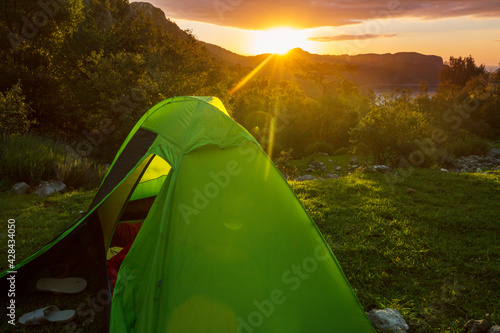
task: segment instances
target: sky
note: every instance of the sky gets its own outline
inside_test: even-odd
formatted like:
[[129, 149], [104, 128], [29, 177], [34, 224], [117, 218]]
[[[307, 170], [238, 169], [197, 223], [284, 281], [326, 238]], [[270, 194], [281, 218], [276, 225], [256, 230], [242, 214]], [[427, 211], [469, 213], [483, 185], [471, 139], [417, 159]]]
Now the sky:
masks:
[[484, 64], [488, 66], [498, 66], [500, 59], [500, 0], [494, 0], [343, 0], [180, 0], [147, 0], [152, 4], [162, 9], [170, 19], [177, 23], [181, 29], [190, 29], [200, 40], [218, 45], [229, 50], [240, 54], [249, 55], [264, 53], [280, 53], [290, 48], [299, 47], [311, 53], [324, 54], [348, 54], [414, 52], [441, 56], [445, 61], [451, 56], [455, 57], [472, 55], [478, 64]]

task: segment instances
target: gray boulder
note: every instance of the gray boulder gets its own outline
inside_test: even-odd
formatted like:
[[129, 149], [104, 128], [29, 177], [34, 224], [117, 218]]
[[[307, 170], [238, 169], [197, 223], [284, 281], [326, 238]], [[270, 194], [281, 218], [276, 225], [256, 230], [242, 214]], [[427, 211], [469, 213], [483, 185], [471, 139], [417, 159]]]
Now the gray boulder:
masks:
[[337, 165], [336, 170], [341, 170], [341, 168], [342, 167], [338, 166]]
[[393, 170], [389, 167], [385, 165], [374, 165], [373, 168], [379, 172], [386, 173], [393, 172]]
[[39, 196], [46, 197], [51, 195], [57, 192], [58, 193], [64, 192], [66, 190], [66, 186], [63, 182], [54, 180], [50, 180], [52, 181], [41, 181], [38, 188], [34, 193], [34, 194]]
[[27, 183], [23, 182], [19, 182], [19, 183], [14, 184], [11, 190], [14, 194], [24, 194], [30, 187]]
[[496, 157], [500, 157], [500, 148], [494, 148], [490, 149], [490, 151], [488, 151], [487, 156]]
[[473, 320], [469, 320], [466, 324], [466, 327], [469, 333], [488, 333], [488, 330], [489, 326], [488, 321], [484, 319], [478, 320], [477, 320], [471, 319]]
[[444, 172], [448, 172], [450, 171], [444, 168], [441, 168], [440, 171]]
[[316, 178], [311, 175], [302, 175], [304, 176], [300, 176], [296, 179], [299, 181], [315, 180]]
[[66, 186], [63, 182], [54, 180], [50, 180], [52, 181], [49, 181], [49, 185], [53, 187], [56, 192], [61, 193], [65, 191], [66, 190]]
[[383, 332], [392, 333], [406, 333], [409, 327], [404, 319], [398, 310], [389, 308], [384, 309], [374, 309], [370, 311], [367, 315], [370, 321], [375, 328]]
[[498, 325], [494, 325], [496, 326], [492, 326], [488, 331], [488, 333], [500, 333], [500, 326]]
[[42, 185], [33, 193], [38, 196], [47, 197], [57, 192], [56, 191], [53, 187], [52, 187], [48, 185]]

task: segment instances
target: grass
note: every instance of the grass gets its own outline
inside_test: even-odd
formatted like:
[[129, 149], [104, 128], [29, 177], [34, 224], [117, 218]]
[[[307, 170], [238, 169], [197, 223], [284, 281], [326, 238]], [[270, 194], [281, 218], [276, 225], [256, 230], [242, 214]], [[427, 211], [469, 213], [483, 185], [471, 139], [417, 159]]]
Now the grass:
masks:
[[[410, 326], [410, 332], [463, 332], [465, 323], [470, 319], [487, 319], [491, 325], [500, 324], [500, 244], [497, 239], [500, 232], [500, 210], [497, 205], [500, 195], [500, 178], [495, 175], [447, 173], [434, 170], [397, 170], [401, 176], [396, 178], [387, 174], [354, 172], [341, 178], [290, 183], [327, 240], [366, 311], [375, 308], [396, 308], [401, 312]], [[16, 219], [17, 262], [38, 249], [74, 222], [80, 210], [85, 210], [94, 195], [94, 191], [68, 193], [43, 199], [32, 195], [15, 196], [8, 193], [0, 193], [0, 214], [3, 222], [12, 217]], [[329, 169], [340, 164], [345, 175], [350, 156], [314, 156], [314, 160], [324, 162]], [[29, 328], [30, 332], [56, 332], [55, 327]], [[293, 161], [301, 169], [307, 168], [310, 159]], [[2, 244], [0, 255], [5, 258], [6, 249]], [[6, 222], [0, 228], [5, 236]], [[17, 325], [18, 332], [28, 331]]]
[[[487, 319], [491, 325], [500, 323], [500, 245], [497, 238], [500, 233], [500, 209], [497, 202], [500, 197], [500, 179], [497, 175], [444, 173], [439, 171], [415, 169], [408, 176], [395, 179], [379, 173], [357, 173], [343, 178], [305, 182], [291, 182], [292, 186], [327, 240], [365, 309], [392, 307], [398, 309], [410, 325], [410, 332], [463, 332], [465, 323], [470, 319]], [[409, 170], [398, 170], [402, 175]]]
[[[20, 263], [24, 259], [44, 246], [74, 223], [81, 216], [80, 211], [85, 211], [95, 195], [95, 191], [75, 191], [56, 195], [49, 197], [39, 197], [33, 194], [27, 195], [14, 195], [8, 192], [0, 193], [0, 221], [2, 221], [0, 228], [0, 258], [7, 258], [7, 219], [15, 219], [16, 231], [16, 263]], [[6, 270], [8, 264], [5, 259], [0, 262], [0, 271]]]

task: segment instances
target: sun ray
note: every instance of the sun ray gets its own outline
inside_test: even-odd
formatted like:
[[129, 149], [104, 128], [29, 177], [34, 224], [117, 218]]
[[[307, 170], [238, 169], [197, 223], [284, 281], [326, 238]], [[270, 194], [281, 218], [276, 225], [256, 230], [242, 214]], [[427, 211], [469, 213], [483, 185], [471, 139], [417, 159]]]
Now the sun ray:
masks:
[[275, 54], [270, 54], [268, 57], [255, 68], [228, 92], [231, 96], [233, 94], [246, 84], [249, 80], [259, 72], [274, 55]]

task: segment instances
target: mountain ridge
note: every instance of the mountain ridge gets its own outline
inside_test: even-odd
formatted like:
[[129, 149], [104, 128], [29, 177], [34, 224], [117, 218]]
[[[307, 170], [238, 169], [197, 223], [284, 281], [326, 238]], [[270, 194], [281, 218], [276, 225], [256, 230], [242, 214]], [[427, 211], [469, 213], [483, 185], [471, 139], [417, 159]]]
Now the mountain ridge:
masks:
[[[289, 51], [288, 55], [306, 60], [313, 63], [342, 63], [355, 65], [358, 69], [356, 74], [347, 74], [346, 77], [358, 85], [417, 85], [423, 81], [429, 84], [439, 84], [439, 73], [444, 65], [442, 57], [434, 55], [426, 55], [416, 52], [403, 52], [379, 54], [372, 53], [353, 55], [343, 55], [313, 54], [299, 48], [295, 48]], [[176, 23], [167, 18], [162, 10], [147, 2], [132, 2], [131, 7], [151, 18], [153, 23], [165, 32], [184, 38], [188, 38], [189, 34], [178, 27]], [[229, 65], [247, 67], [255, 67], [270, 54], [262, 54], [251, 56], [241, 55], [214, 44], [199, 41], [205, 46], [206, 50]]]

